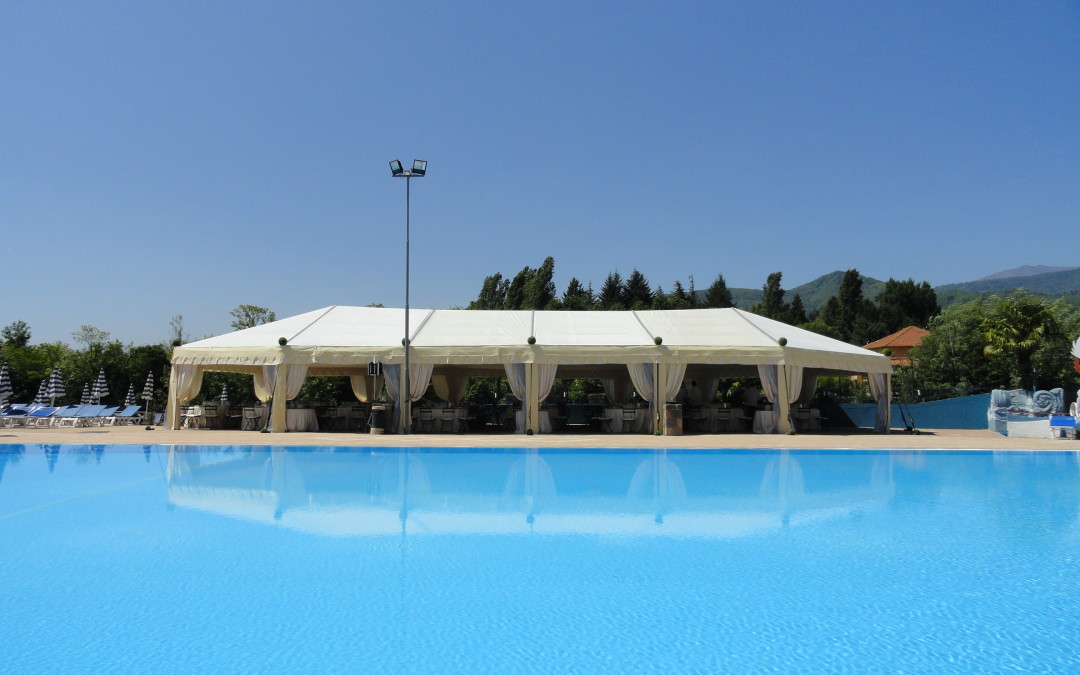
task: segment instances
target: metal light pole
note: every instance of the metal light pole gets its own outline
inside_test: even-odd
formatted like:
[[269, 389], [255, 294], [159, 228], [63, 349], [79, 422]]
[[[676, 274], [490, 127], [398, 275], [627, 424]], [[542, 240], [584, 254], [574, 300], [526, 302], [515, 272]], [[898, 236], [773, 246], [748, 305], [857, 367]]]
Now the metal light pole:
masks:
[[404, 434], [411, 434], [411, 385], [409, 368], [410, 338], [409, 322], [410, 316], [409, 288], [410, 270], [410, 207], [411, 177], [423, 177], [426, 173], [427, 161], [421, 160], [413, 160], [412, 170], [404, 170], [399, 160], [393, 160], [389, 163], [393, 177], [402, 177], [406, 179], [406, 236], [405, 259], [405, 315], [404, 326], [405, 336], [403, 341], [404, 351], [404, 390], [400, 393], [402, 400], [401, 413], [404, 417]]

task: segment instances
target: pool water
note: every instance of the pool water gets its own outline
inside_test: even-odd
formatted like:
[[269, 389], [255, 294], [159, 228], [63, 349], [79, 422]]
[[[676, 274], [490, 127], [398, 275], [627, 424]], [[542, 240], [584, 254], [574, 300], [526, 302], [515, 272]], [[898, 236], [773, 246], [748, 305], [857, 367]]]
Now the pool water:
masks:
[[73, 672], [500, 672], [888, 672], [1042, 670], [1060, 672], [1080, 670], [1080, 478], [1076, 454], [1027, 452], [667, 451], [484, 449], [423, 449], [0, 445], [0, 670], [10, 673]]

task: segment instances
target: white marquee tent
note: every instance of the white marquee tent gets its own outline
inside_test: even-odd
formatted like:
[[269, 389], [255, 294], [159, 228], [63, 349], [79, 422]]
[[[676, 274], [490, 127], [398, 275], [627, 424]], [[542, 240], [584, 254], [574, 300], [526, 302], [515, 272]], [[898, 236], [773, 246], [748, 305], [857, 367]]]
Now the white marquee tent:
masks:
[[[555, 378], [590, 377], [604, 379], [607, 397], [619, 403], [634, 390], [652, 405], [654, 422], [667, 401], [674, 400], [686, 377], [701, 382], [708, 398], [722, 377], [760, 377], [764, 395], [775, 404], [779, 432], [790, 430], [790, 405], [811, 400], [817, 376], [868, 374], [872, 392], [878, 401], [877, 431], [888, 432], [891, 366], [889, 357], [737, 309], [660, 310], [609, 312], [539, 311], [410, 310], [409, 400], [404, 400], [404, 309], [333, 306], [180, 346], [173, 350], [167, 417], [169, 428], [179, 427], [179, 406], [197, 397], [206, 370], [252, 373], [258, 398], [271, 401], [271, 431], [285, 431], [285, 403], [297, 395], [307, 375], [350, 375], [354, 394], [362, 401], [372, 400], [384, 386], [406, 416], [411, 402], [419, 399], [431, 385], [442, 400], [460, 401], [468, 376], [507, 377], [514, 395], [523, 402], [526, 429], [539, 432], [539, 408]], [[371, 361], [383, 364], [383, 383], [366, 377]]]

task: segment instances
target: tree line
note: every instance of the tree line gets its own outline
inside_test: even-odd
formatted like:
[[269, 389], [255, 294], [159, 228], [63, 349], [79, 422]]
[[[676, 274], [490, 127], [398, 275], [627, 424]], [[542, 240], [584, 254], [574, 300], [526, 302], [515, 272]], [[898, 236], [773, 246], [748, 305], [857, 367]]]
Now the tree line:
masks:
[[[807, 311], [798, 293], [787, 299], [780, 271], [768, 274], [762, 288], [762, 298], [747, 311], [859, 346], [878, 340], [911, 325], [932, 331], [912, 352], [911, 364], [898, 366], [895, 379], [899, 394], [909, 400], [960, 393], [980, 393], [995, 388], [1076, 388], [1080, 366], [1071, 357], [1071, 342], [1080, 332], [1080, 310], [1062, 299], [1055, 302], [1022, 291], [951, 305], [943, 311], [929, 282], [890, 278], [873, 301], [863, 295], [862, 276], [856, 268], [844, 272], [838, 291], [817, 310]], [[598, 291], [573, 276], [560, 297], [554, 284], [555, 259], [548, 256], [538, 268], [525, 267], [510, 278], [498, 273], [485, 277], [478, 297], [468, 305], [468, 309], [617, 310], [720, 308], [736, 306], [722, 273], [703, 291], [696, 291], [693, 277], [689, 277], [687, 286], [676, 280], [668, 292], [658, 285], [654, 287], [637, 268], [624, 278], [618, 271], [609, 272]]]

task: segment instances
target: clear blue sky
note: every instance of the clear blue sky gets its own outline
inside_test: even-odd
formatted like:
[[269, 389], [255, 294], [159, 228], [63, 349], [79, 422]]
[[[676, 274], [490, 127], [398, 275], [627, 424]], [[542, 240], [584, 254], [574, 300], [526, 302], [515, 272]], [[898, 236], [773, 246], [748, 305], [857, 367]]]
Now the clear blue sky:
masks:
[[782, 271], [787, 289], [839, 268], [936, 284], [964, 281], [1025, 264], [1077, 265], [1080, 216], [1080, 4], [1073, 2], [439, 2], [42, 2], [0, 2], [0, 212], [3, 286], [0, 325], [26, 320], [36, 343], [63, 340], [85, 323], [137, 344], [167, 340], [171, 316], [181, 314], [191, 339], [228, 331], [232, 307], [255, 303], [285, 316], [333, 304], [404, 304], [405, 183], [389, 176], [388, 160], [427, 159], [429, 176], [413, 182], [411, 304], [415, 307], [464, 307], [490, 273], [509, 275], [553, 255], [560, 294], [572, 275], [598, 289], [608, 272], [639, 270], [666, 290], [691, 275], [702, 289], [720, 272], [732, 287], [760, 287], [769, 272]]

